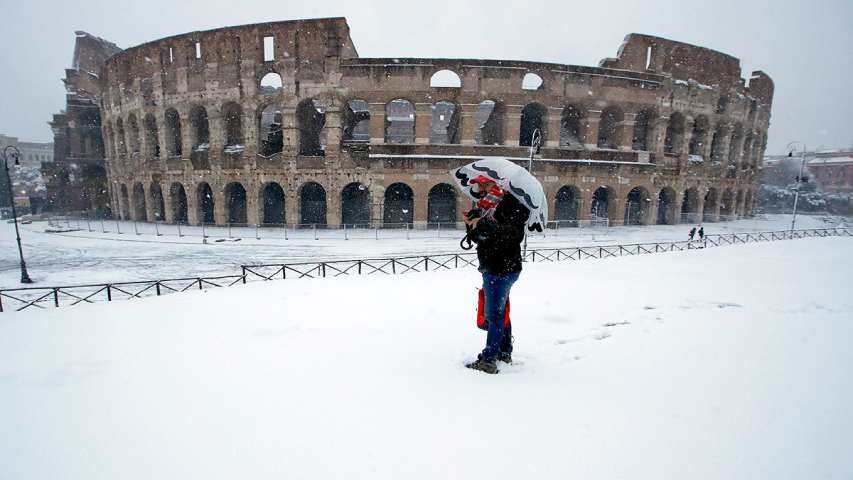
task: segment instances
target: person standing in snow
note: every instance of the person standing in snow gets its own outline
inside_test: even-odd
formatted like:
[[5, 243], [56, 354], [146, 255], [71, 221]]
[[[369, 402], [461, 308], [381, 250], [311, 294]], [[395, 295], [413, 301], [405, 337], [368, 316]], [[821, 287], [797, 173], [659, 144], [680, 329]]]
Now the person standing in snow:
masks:
[[700, 240], [703, 240], [704, 238], [704, 227], [700, 226], [698, 233]]
[[696, 227], [693, 227], [689, 232], [689, 241], [693, 241], [696, 233]]
[[524, 238], [524, 229], [531, 211], [519, 202], [513, 195], [505, 195], [501, 188], [489, 177], [479, 176], [470, 182], [476, 184], [476, 190], [480, 198], [476, 208], [466, 213], [465, 221], [469, 229], [468, 237], [476, 244], [479, 264], [479, 270], [482, 274], [485, 303], [484, 312], [488, 327], [486, 346], [478, 356], [477, 360], [466, 365], [466, 367], [492, 374], [498, 373], [497, 360], [511, 364], [512, 342], [511, 326], [504, 328], [505, 307], [511, 288], [518, 278], [522, 269], [521, 244]]

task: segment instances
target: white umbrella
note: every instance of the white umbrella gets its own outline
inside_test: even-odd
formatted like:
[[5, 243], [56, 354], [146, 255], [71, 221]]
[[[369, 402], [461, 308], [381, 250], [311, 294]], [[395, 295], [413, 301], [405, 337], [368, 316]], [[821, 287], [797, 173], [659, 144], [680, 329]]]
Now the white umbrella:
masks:
[[486, 157], [451, 171], [452, 176], [458, 188], [474, 201], [479, 199], [472, 191], [472, 186], [469, 181], [479, 176], [486, 176], [494, 181], [505, 191], [510, 193], [518, 199], [520, 203], [531, 211], [526, 225], [530, 231], [542, 231], [546, 224], [547, 214], [547, 203], [542, 185], [539, 181], [524, 168], [502, 157]]

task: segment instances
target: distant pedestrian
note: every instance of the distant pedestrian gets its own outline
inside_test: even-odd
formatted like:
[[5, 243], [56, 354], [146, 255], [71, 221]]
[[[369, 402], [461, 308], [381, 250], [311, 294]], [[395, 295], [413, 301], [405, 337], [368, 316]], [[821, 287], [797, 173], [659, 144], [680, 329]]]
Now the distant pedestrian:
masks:
[[689, 240], [692, 241], [694, 240], [694, 237], [696, 233], [696, 229], [694, 226], [689, 232]]
[[705, 235], [704, 232], [704, 227], [702, 227], [700, 226], [698, 233], [700, 240], [703, 240]]

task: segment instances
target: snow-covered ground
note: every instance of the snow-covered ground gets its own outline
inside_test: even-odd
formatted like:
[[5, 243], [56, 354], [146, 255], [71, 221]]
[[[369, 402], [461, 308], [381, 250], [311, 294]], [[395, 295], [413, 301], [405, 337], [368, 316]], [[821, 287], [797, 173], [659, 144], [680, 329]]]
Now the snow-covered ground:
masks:
[[[48, 286], [234, 274], [239, 272], [240, 264], [382, 257], [401, 255], [461, 251], [458, 244], [463, 233], [459, 231], [416, 231], [407, 233], [401, 230], [379, 230], [379, 241], [375, 231], [352, 232], [345, 241], [341, 231], [320, 231], [316, 241], [312, 230], [288, 231], [288, 240], [284, 240], [283, 231], [261, 230], [261, 240], [255, 240], [255, 229], [233, 230], [232, 235], [245, 235], [240, 241], [215, 241], [227, 238], [228, 230], [224, 228], [207, 229], [208, 243], [203, 245], [199, 228], [183, 229], [187, 236], [167, 235], [156, 237], [151, 224], [138, 226], [147, 234], [135, 235], [132, 222], [122, 222], [119, 227], [123, 234], [117, 234], [115, 222], [104, 225], [108, 233], [101, 233], [100, 223], [91, 223], [92, 233], [82, 221], [83, 230], [64, 233], [46, 233], [48, 226], [45, 221], [22, 226], [22, 236], [29, 274], [40, 286]], [[567, 246], [684, 240], [691, 224], [667, 226], [644, 226], [588, 229], [566, 228], [530, 237], [530, 247]], [[19, 287], [19, 265], [13, 225], [3, 223], [0, 227], [0, 287]], [[790, 216], [773, 215], [766, 218], [704, 224], [707, 234], [755, 231], [783, 230], [790, 227]], [[836, 225], [820, 217], [799, 216], [798, 228], [822, 228]]]
[[[302, 282], [269, 282], [127, 302], [0, 315], [0, 479], [386, 478], [783, 479], [853, 479], [853, 378], [848, 371], [853, 362], [852, 238], [826, 238], [784, 241], [587, 262], [527, 265], [512, 294], [517, 363], [491, 377], [462, 367], [482, 346], [485, 336], [473, 326], [477, 272], [471, 269], [382, 277], [344, 277]], [[221, 247], [196, 246], [210, 253]]]

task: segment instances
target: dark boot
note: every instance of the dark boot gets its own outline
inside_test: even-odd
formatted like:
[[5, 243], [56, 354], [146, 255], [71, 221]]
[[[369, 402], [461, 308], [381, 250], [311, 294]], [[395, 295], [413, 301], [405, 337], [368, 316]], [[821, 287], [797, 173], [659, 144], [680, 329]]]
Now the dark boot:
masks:
[[511, 352], [500, 352], [498, 358], [498, 360], [507, 364], [511, 364], [512, 362]]
[[496, 362], [496, 359], [489, 360], [482, 357], [482, 355], [479, 355], [477, 360], [473, 362], [466, 364], [466, 367], [474, 370], [478, 370], [490, 374], [497, 374], [498, 370]]

